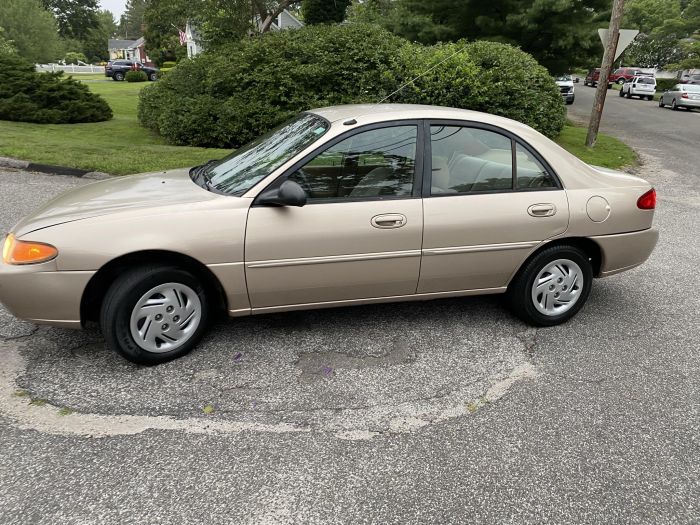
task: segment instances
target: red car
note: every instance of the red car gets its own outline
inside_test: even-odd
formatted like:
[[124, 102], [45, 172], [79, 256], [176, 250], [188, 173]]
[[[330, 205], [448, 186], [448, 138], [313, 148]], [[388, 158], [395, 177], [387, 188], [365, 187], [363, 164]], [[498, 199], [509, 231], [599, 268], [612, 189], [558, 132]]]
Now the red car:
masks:
[[[589, 71], [584, 80], [584, 85], [587, 86], [595, 87], [599, 81], [600, 73], [600, 68], [596, 68]], [[612, 78], [613, 72], [608, 77], [608, 88], [612, 88], [612, 82], [613, 82]]]
[[632, 80], [636, 76], [647, 76], [644, 72], [639, 69], [635, 68], [619, 68], [614, 71], [610, 76], [610, 80], [619, 84], [623, 84], [628, 81]]

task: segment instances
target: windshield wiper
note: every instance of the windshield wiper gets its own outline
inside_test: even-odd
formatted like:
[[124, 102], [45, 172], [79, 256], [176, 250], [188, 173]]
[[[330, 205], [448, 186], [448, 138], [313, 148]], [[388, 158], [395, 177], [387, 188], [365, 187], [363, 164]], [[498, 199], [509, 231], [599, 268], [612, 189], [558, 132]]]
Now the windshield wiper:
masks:
[[213, 186], [211, 176], [209, 175], [207, 170], [213, 163], [218, 162], [218, 159], [212, 159], [200, 165], [191, 168], [190, 172], [190, 176], [194, 182], [206, 189], [211, 191]]

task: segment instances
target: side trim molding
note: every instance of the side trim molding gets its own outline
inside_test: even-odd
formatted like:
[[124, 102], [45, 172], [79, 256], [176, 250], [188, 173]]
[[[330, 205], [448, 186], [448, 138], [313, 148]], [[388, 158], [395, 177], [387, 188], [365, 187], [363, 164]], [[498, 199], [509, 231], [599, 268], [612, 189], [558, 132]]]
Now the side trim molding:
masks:
[[531, 241], [527, 242], [480, 245], [464, 246], [424, 249], [422, 253], [427, 256], [442, 255], [448, 255], [468, 253], [479, 252], [530, 249], [536, 247], [541, 241]]
[[391, 259], [413, 257], [421, 257], [421, 250], [409, 250], [407, 251], [383, 252], [362, 254], [342, 255], [302, 258], [273, 260], [253, 262], [247, 263], [246, 268], [268, 268], [304, 265], [352, 262], [387, 259]]

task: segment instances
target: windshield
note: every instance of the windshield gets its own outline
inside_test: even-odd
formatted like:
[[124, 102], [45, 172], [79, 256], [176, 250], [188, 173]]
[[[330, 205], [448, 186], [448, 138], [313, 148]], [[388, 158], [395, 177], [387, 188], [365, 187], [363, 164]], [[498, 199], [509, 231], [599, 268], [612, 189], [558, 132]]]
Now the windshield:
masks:
[[235, 151], [230, 155], [209, 165], [204, 173], [209, 182], [209, 186], [218, 192], [240, 196], [264, 178], [325, 134], [331, 125], [324, 119], [314, 114], [302, 114], [276, 128]]
[[573, 78], [569, 75], [561, 75], [556, 77], [556, 81], [571, 81], [572, 79]]
[[683, 90], [687, 92], [698, 93], [700, 93], [700, 85], [691, 85], [687, 84], [683, 86]]

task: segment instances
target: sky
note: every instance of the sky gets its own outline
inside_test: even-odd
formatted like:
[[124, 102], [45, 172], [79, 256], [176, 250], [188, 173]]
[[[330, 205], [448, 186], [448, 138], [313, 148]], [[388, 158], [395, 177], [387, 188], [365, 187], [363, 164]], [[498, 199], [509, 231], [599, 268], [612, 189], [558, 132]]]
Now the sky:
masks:
[[100, 0], [100, 6], [102, 9], [106, 9], [112, 12], [117, 22], [123, 13], [126, 0]]

